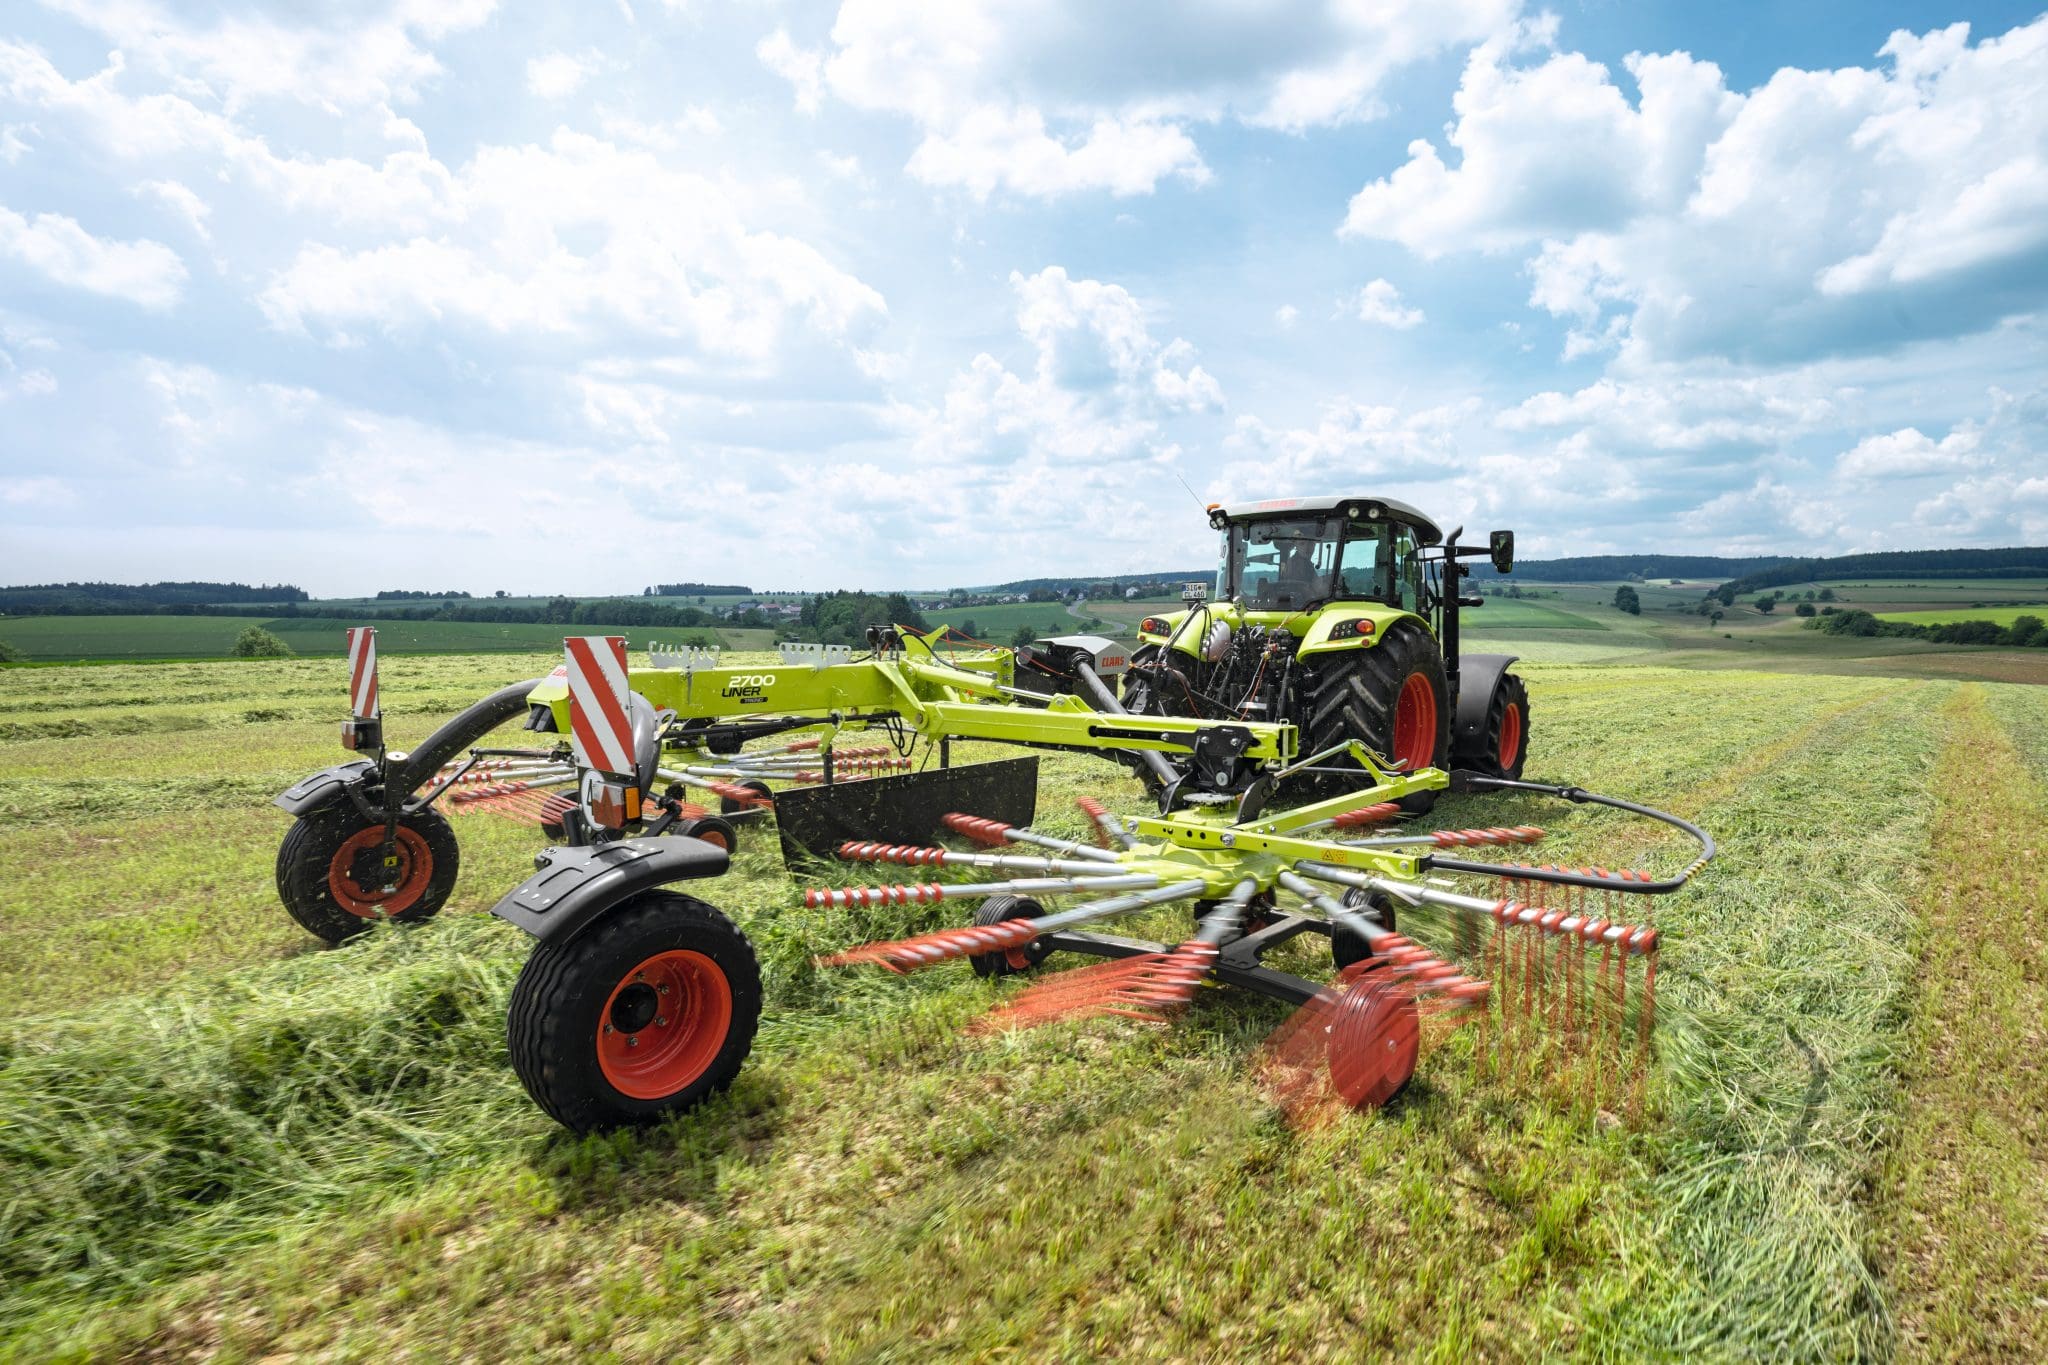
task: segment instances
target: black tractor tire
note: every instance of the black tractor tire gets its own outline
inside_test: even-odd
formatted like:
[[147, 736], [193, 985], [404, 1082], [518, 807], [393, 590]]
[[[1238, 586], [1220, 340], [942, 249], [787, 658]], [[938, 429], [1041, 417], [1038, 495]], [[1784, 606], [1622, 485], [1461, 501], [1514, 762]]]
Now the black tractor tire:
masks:
[[[974, 973], [979, 977], [992, 978], [1022, 974], [1035, 969], [1052, 953], [1052, 947], [1041, 938], [1020, 948], [969, 956], [968, 961]], [[994, 925], [1008, 920], [1040, 917], [1047, 912], [1040, 903], [1030, 898], [1008, 895], [998, 895], [987, 899], [977, 908], [972, 921], [975, 926]]]
[[429, 808], [402, 815], [397, 826], [398, 869], [389, 880], [383, 874], [381, 849], [385, 825], [364, 815], [345, 797], [299, 817], [281, 843], [276, 861], [276, 883], [283, 906], [302, 927], [329, 944], [338, 944], [369, 931], [379, 919], [411, 924], [429, 919], [441, 909], [452, 892], [459, 869], [459, 845], [451, 825], [439, 811]]
[[[1334, 965], [1339, 971], [1374, 955], [1365, 937], [1334, 922], [1331, 926], [1331, 946]], [[1346, 892], [1342, 900], [1343, 905], [1353, 910], [1374, 912], [1378, 923], [1390, 932], [1397, 932], [1397, 916], [1395, 904], [1390, 897], [1355, 888]]]
[[1454, 759], [1458, 767], [1493, 777], [1519, 780], [1523, 772], [1528, 752], [1529, 734], [1529, 700], [1526, 686], [1518, 676], [1508, 672], [1502, 676], [1494, 690], [1485, 721], [1469, 750], [1461, 750]]
[[[1392, 627], [1377, 645], [1312, 658], [1301, 667], [1307, 675], [1298, 706], [1302, 756], [1313, 755], [1344, 741], [1357, 740], [1386, 760], [1406, 760], [1410, 771], [1418, 767], [1449, 767], [1451, 720], [1447, 680], [1437, 643], [1425, 630], [1405, 622]], [[1420, 814], [1432, 809], [1437, 793], [1429, 790], [1399, 798], [1405, 812]], [[1309, 789], [1331, 795], [1360, 783], [1326, 775], [1310, 778]], [[1343, 767], [1347, 761], [1340, 756], [1320, 766]]]
[[616, 905], [569, 941], [538, 944], [517, 979], [507, 1011], [508, 1043], [513, 1068], [537, 1105], [565, 1127], [580, 1132], [651, 1123], [694, 1106], [731, 1084], [750, 1052], [763, 1002], [757, 957], [748, 939], [717, 909], [691, 897], [660, 889], [642, 892]]

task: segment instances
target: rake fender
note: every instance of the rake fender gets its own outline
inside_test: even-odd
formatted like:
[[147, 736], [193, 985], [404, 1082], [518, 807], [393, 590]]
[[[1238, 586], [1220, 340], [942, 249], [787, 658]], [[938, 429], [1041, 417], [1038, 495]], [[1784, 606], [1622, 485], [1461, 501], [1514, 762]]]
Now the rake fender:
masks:
[[630, 839], [600, 845], [551, 848], [536, 856], [536, 872], [492, 907], [491, 912], [545, 943], [566, 943], [612, 907], [645, 890], [676, 881], [721, 875], [729, 866], [728, 850], [701, 839], [674, 836]]
[[[475, 703], [445, 723], [405, 759], [389, 765], [401, 798], [407, 798], [434, 778], [443, 765], [504, 722], [524, 711], [526, 695], [543, 680], [536, 679], [507, 686]], [[308, 776], [274, 799], [273, 804], [297, 817], [327, 805], [352, 788], [360, 792], [376, 784], [377, 766], [372, 760], [357, 759]]]
[[332, 802], [351, 786], [375, 779], [376, 766], [371, 760], [356, 760], [320, 771], [301, 780], [275, 798], [273, 804], [294, 816], [303, 816]]
[[1495, 690], [1508, 669], [1520, 657], [1515, 655], [1462, 653], [1458, 659], [1457, 692], [1452, 738], [1453, 752], [1469, 751], [1483, 736]]
[[393, 766], [399, 788], [408, 796], [430, 781], [442, 766], [501, 724], [526, 712], [526, 696], [545, 680], [537, 678], [509, 685], [475, 703], [445, 723], [408, 755], [404, 762]]

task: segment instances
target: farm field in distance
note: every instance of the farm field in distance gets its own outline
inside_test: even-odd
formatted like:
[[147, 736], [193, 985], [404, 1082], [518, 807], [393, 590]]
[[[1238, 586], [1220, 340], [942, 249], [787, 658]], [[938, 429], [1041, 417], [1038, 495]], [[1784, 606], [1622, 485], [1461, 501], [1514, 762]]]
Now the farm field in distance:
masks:
[[[366, 623], [377, 627], [380, 647], [385, 653], [470, 653], [486, 651], [528, 652], [559, 645], [562, 636], [578, 629], [601, 632], [605, 627], [567, 627], [557, 624], [381, 620], [303, 617], [143, 615], [135, 616], [70, 616], [0, 617], [0, 636], [31, 661], [124, 659], [221, 658], [229, 654], [236, 636], [247, 626], [262, 626], [301, 655], [341, 654], [346, 626]], [[637, 647], [643, 639], [678, 642], [718, 642], [733, 648], [762, 648], [772, 643], [772, 631], [697, 627], [668, 629], [638, 628], [631, 631]]]
[[[457, 815], [465, 857], [453, 904], [433, 923], [323, 950], [277, 907], [270, 866], [287, 821], [268, 797], [334, 760], [343, 666], [335, 659], [0, 669], [0, 1178], [0, 1353], [27, 1358], [211, 1355], [704, 1357], [1384, 1354], [1460, 1358], [2040, 1356], [2048, 1341], [2039, 1087], [2023, 1032], [2041, 1017], [2047, 911], [2038, 869], [2048, 717], [2037, 689], [1964, 681], [1770, 672], [1726, 667], [1531, 662], [1532, 774], [1646, 800], [1708, 825], [1725, 852], [1693, 888], [1654, 907], [1665, 944], [1650, 1117], [1638, 1125], [1480, 1066], [1469, 1029], [1424, 1059], [1414, 1086], [1387, 1111], [1306, 1133], [1287, 1128], [1251, 1079], [1249, 1057], [1284, 1009], [1219, 991], [1166, 1030], [1107, 1020], [983, 1038], [963, 1028], [1009, 990], [955, 965], [907, 978], [811, 967], [816, 950], [953, 922], [954, 907], [803, 911], [796, 887], [848, 878], [842, 865], [788, 874], [767, 839], [751, 837], [728, 877], [692, 889], [732, 913], [758, 945], [769, 1000], [754, 1058], [726, 1098], [650, 1131], [573, 1139], [532, 1109], [506, 1064], [502, 1014], [526, 942], [482, 910], [527, 872], [538, 835], [487, 815]], [[557, 653], [387, 658], [383, 681], [396, 745], [488, 690], [551, 668]], [[1496, 796], [1445, 801], [1435, 826], [1535, 822], [1553, 830], [1546, 857], [1667, 867], [1682, 847], [1587, 811]], [[1100, 759], [1046, 754], [1041, 823], [1078, 838], [1077, 793], [1140, 810], [1135, 784]], [[1489, 638], [1484, 647], [1541, 653], [1555, 630]], [[1171, 938], [1180, 922], [1166, 909], [1132, 927]], [[1957, 1036], [1985, 1040], [1963, 1060], [1940, 1050]], [[1280, 965], [1319, 971], [1305, 940]]]

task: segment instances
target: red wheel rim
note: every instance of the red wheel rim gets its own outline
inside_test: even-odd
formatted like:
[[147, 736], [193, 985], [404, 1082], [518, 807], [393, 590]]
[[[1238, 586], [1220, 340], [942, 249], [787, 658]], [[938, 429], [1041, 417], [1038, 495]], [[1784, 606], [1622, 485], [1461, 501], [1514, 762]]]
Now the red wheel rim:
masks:
[[343, 842], [330, 860], [327, 882], [332, 899], [344, 910], [362, 918], [381, 918], [401, 914], [421, 899], [433, 875], [433, 854], [422, 834], [402, 825], [396, 831], [396, 854], [400, 862], [389, 893], [378, 883], [366, 886], [356, 879], [355, 870], [359, 859], [365, 855], [377, 860], [375, 865], [381, 870], [380, 850], [384, 837], [384, 827], [378, 824], [358, 831]]
[[1504, 709], [1500, 730], [1498, 753], [1498, 766], [1504, 770], [1512, 768], [1519, 756], [1522, 740], [1523, 725], [1521, 709], [1518, 704], [1510, 703]]
[[1434, 766], [1438, 729], [1437, 700], [1435, 690], [1426, 676], [1418, 672], [1408, 675], [1397, 699], [1394, 724], [1394, 757], [1411, 771]]
[[731, 987], [723, 970], [706, 955], [688, 950], [671, 950], [651, 956], [625, 975], [608, 997], [598, 1022], [597, 1055], [602, 1076], [618, 1092], [634, 1099], [657, 1100], [673, 1096], [697, 1080], [710, 1068], [729, 1034], [733, 1011]]
[[1355, 981], [1337, 1003], [1327, 1045], [1328, 1066], [1333, 1087], [1345, 1102], [1357, 1110], [1378, 1107], [1394, 1096], [1412, 1076], [1419, 1056], [1419, 1020], [1416, 1006], [1406, 992], [1382, 974], [1369, 973]]

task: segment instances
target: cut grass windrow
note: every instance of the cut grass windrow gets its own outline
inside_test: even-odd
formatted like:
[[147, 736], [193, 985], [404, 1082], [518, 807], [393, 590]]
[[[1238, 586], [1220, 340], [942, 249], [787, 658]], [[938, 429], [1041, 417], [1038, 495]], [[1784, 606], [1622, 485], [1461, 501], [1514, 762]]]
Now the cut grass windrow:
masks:
[[[1960, 689], [1947, 711], [1952, 731], [1936, 777], [1944, 796], [1935, 826], [1932, 867], [1923, 896], [1922, 960], [1895, 1146], [1880, 1190], [1881, 1236], [1902, 1346], [1911, 1355], [1935, 1360], [2048, 1358], [2048, 991], [2048, 789], [1986, 704], [1982, 688]], [[2030, 716], [2033, 745], [2048, 737], [2039, 708]]]

